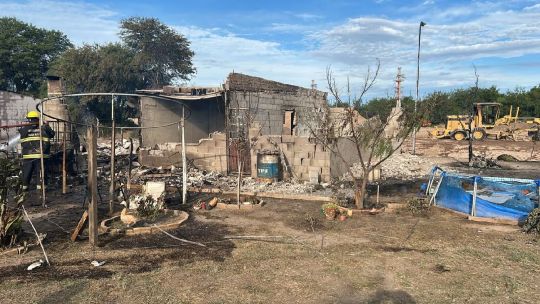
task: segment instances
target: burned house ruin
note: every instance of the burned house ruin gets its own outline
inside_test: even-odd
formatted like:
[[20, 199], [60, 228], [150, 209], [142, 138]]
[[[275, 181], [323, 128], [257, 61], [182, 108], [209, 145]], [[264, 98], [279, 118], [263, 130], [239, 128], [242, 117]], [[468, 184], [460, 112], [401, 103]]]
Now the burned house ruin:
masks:
[[[259, 154], [273, 153], [279, 156], [282, 175], [301, 181], [324, 182], [330, 181], [332, 177], [341, 177], [346, 170], [337, 157], [310, 138], [310, 127], [313, 123], [310, 119], [327, 103], [327, 93], [318, 90], [304, 88], [237, 73], [231, 73], [222, 87], [216, 88], [189, 88], [165, 87], [161, 90], [143, 90], [138, 92], [148, 95], [140, 100], [141, 117], [140, 121], [142, 128], [182, 120], [182, 106], [172, 101], [181, 100], [190, 109], [184, 114], [190, 118], [186, 121], [186, 151], [188, 163], [201, 170], [216, 171], [225, 174], [238, 172], [237, 162], [240, 158], [243, 162], [243, 173], [257, 178], [257, 158]], [[166, 128], [144, 129], [141, 134], [142, 146], [139, 157], [142, 166], [181, 166], [181, 134], [177, 125], [172, 125]], [[239, 138], [248, 138], [249, 148], [244, 150], [242, 157], [238, 157], [235, 144]]]

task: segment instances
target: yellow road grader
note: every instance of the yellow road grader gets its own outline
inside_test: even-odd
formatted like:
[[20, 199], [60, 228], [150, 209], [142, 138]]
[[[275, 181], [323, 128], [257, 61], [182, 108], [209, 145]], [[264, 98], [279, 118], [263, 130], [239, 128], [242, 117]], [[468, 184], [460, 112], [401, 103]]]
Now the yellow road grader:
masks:
[[514, 113], [511, 105], [509, 114], [500, 117], [501, 103], [476, 103], [473, 105], [474, 113], [472, 118], [468, 115], [451, 115], [447, 116], [446, 128], [437, 128], [430, 132], [430, 135], [436, 138], [451, 138], [460, 141], [468, 138], [469, 130], [469, 122], [472, 124], [471, 135], [474, 140], [483, 140], [487, 138], [498, 139], [507, 139], [519, 141], [527, 141], [532, 140], [533, 136], [538, 136], [540, 125], [540, 118], [535, 118], [519, 117], [519, 106]]

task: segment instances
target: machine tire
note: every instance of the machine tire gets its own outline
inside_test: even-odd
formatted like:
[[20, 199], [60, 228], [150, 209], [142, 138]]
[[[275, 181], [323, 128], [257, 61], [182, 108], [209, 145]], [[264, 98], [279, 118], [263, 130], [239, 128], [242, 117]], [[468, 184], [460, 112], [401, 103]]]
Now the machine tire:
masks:
[[481, 141], [485, 139], [487, 136], [487, 135], [484, 129], [480, 128], [475, 128], [477, 129], [474, 129], [472, 134], [473, 140]]
[[465, 140], [466, 136], [465, 132], [459, 131], [452, 134], [452, 138], [457, 141]]

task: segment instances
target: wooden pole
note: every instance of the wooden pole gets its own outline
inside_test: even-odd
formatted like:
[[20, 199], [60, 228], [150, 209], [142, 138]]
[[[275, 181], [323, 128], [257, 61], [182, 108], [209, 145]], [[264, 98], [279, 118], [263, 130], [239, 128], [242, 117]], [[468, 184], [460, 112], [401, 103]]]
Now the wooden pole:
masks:
[[88, 192], [89, 202], [88, 206], [89, 220], [89, 241], [92, 246], [97, 246], [98, 242], [98, 225], [97, 194], [97, 147], [97, 129], [93, 126], [87, 129], [88, 149]]
[[112, 94], [111, 103], [111, 118], [112, 122], [111, 125], [111, 149], [110, 172], [110, 177], [111, 177], [109, 193], [109, 215], [112, 215], [114, 211], [115, 191], [115, 124], [114, 105], [114, 101], [115, 97]]
[[182, 118], [181, 122], [182, 144], [182, 168], [183, 172], [182, 181], [182, 203], [185, 204], [187, 203], [187, 165], [185, 141], [185, 108], [183, 104], [182, 106]]
[[62, 193], [65, 194], [67, 193], [67, 170], [66, 166], [67, 160], [66, 150], [67, 152], [66, 145], [66, 139], [67, 125], [64, 121], [63, 135], [62, 138], [63, 142], [63, 146], [62, 165]]
[[45, 207], [46, 205], [46, 200], [45, 179], [45, 173], [44, 154], [43, 133], [43, 105], [42, 103], [42, 108], [40, 112], [39, 126], [40, 142], [40, 150], [41, 158], [40, 156], [41, 177], [41, 190], [42, 206]]

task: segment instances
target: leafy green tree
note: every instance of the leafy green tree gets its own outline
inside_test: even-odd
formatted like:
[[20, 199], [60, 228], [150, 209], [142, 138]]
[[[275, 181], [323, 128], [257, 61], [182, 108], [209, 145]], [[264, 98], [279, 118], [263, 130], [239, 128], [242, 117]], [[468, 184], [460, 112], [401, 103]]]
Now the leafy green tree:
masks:
[[0, 90], [5, 90], [14, 91], [20, 93], [27, 93], [36, 96], [44, 95], [44, 79], [49, 67], [50, 62], [56, 58], [71, 45], [67, 37], [59, 31], [49, 30], [38, 28], [30, 24], [22, 22], [14, 18], [2, 17], [0, 20]]
[[175, 79], [188, 80], [190, 76], [195, 73], [195, 69], [192, 64], [192, 58], [194, 53], [190, 48], [190, 43], [185, 37], [169, 27], [165, 25], [155, 18], [132, 17], [121, 21], [121, 27], [120, 36], [122, 40], [134, 53], [134, 63], [138, 66], [140, 71], [144, 74], [145, 87], [158, 88], [169, 83]]
[[[133, 62], [133, 51], [120, 43], [112, 43], [104, 45], [83, 45], [82, 47], [69, 49], [53, 65], [54, 72], [64, 78], [64, 82], [67, 92], [73, 93], [108, 92], [131, 93], [137, 89], [144, 86], [144, 76]], [[110, 122], [110, 97], [101, 98], [92, 96], [75, 99], [70, 98], [70, 113], [76, 118], [84, 119], [88, 114], [86, 110], [90, 111], [103, 122]], [[133, 113], [122, 105], [127, 101], [124, 97], [117, 104], [118, 110], [115, 117], [118, 122], [124, 121]]]
[[[357, 109], [361, 115], [367, 118], [372, 117], [376, 115], [380, 117], [384, 122], [388, 117], [392, 109], [396, 104], [396, 98], [387, 97], [385, 98], [376, 98], [372, 99], [367, 103], [361, 104]], [[401, 99], [403, 109], [407, 112], [414, 109], [414, 99], [408, 96]]]

